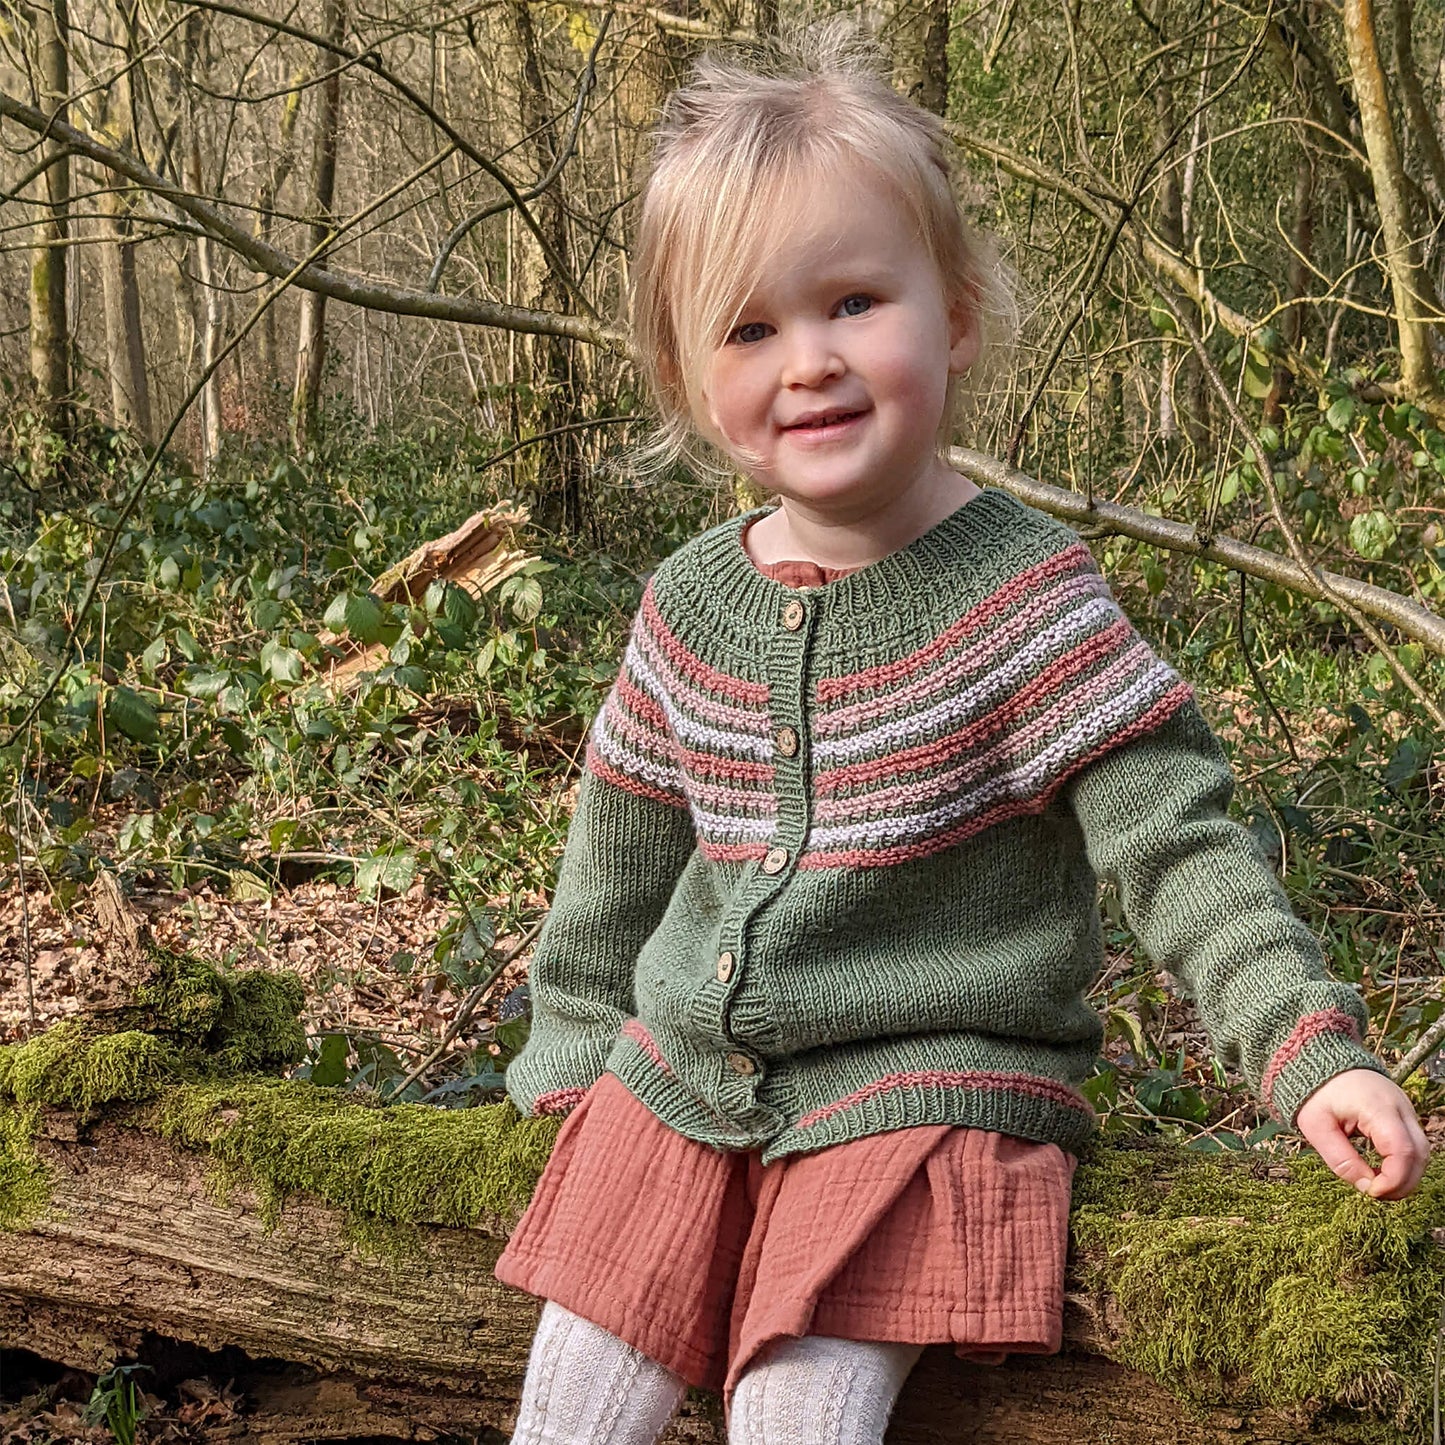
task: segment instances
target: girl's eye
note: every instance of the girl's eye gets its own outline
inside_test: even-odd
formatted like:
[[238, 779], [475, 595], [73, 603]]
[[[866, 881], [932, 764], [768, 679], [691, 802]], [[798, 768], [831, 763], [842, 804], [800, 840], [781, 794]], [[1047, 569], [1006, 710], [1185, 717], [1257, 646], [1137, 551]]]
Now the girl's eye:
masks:
[[755, 323], [745, 324], [736, 328], [730, 335], [729, 340], [746, 344], [763, 339], [762, 334], [767, 329], [765, 323]]
[[[856, 294], [845, 298], [840, 304], [846, 315], [855, 316], [866, 314], [873, 304], [873, 299], [865, 294]], [[855, 309], [854, 303], [859, 303]]]

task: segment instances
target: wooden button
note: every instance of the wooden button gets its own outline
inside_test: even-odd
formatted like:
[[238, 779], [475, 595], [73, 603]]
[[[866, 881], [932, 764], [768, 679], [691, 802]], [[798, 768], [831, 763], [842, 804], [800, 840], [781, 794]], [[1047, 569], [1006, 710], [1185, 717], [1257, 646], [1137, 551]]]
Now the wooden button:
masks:
[[805, 615], [805, 610], [802, 602], [795, 599], [788, 602], [784, 607], [781, 618], [783, 626], [789, 630], [796, 630], [802, 625]]
[[799, 746], [799, 736], [796, 730], [789, 726], [785, 726], [778, 729], [774, 735], [777, 750], [783, 757], [792, 757], [797, 754]]
[[728, 950], [719, 955], [716, 966], [716, 975], [719, 981], [726, 983], [732, 975], [736, 962], [734, 954]]
[[764, 873], [770, 875], [775, 875], [781, 872], [787, 865], [789, 856], [786, 850], [779, 847], [775, 847], [769, 850], [762, 861], [761, 868]]
[[752, 1058], [742, 1052], [734, 1052], [727, 1055], [727, 1063], [732, 1070], [740, 1075], [751, 1076], [756, 1072], [756, 1064]]

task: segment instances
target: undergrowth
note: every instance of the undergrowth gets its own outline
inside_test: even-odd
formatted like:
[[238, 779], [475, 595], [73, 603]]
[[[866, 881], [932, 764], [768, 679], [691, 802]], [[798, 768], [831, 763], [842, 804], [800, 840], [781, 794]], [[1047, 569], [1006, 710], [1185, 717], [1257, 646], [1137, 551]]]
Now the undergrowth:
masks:
[[[0, 754], [0, 781], [17, 806], [0, 811], [0, 867], [10, 879], [19, 849], [62, 907], [102, 868], [130, 883], [216, 889], [249, 899], [317, 875], [356, 885], [367, 898], [423, 883], [452, 901], [426, 959], [398, 954], [396, 969], [429, 968], [460, 996], [494, 971], [497, 936], [525, 933], [546, 906], [588, 723], [611, 679], [648, 568], [734, 503], [676, 484], [596, 495], [596, 534], [571, 540], [523, 530], [534, 565], [482, 598], [439, 585], [411, 604], [380, 603], [367, 588], [388, 566], [481, 507], [507, 501], [503, 472], [487, 462], [512, 439], [422, 430], [382, 438], [343, 424], [300, 459], [260, 444], [235, 444], [207, 479], [170, 464], [124, 527], [97, 606], [66, 649], [90, 559], [106, 541], [134, 461], [110, 445], [88, 491], [48, 510], [35, 501], [0, 502], [0, 730], [14, 726], [51, 667], [62, 681], [32, 727]], [[1241, 628], [1237, 576], [1116, 537], [1092, 541], [1129, 614], [1195, 685], [1241, 776], [1237, 813], [1277, 866], [1294, 905], [1321, 938], [1334, 975], [1361, 985], [1375, 1020], [1374, 1046], [1398, 1058], [1440, 1014], [1445, 846], [1439, 740], [1386, 668], [1325, 608], [1273, 585], [1249, 582]], [[1362, 400], [1369, 379], [1349, 372], [1295, 403], [1265, 439], [1277, 458], [1276, 481], [1320, 561], [1435, 601], [1445, 582], [1445, 548], [1427, 506], [1445, 466], [1445, 437], [1411, 406]], [[1206, 1150], [1266, 1143], [1278, 1129], [1203, 1051], [1108, 895], [1109, 964], [1093, 995], [1107, 1022], [1106, 1056], [1088, 1089], [1108, 1132], [1163, 1131]], [[1266, 510], [1252, 461], [1236, 450], [1194, 479], [1149, 460], [1135, 488], [1143, 504], [1245, 534]], [[403, 1079], [405, 1067], [364, 1040], [319, 1039], [305, 1067], [315, 1079], [376, 1085]], [[332, 694], [320, 678], [337, 645], [380, 644], [380, 660], [353, 691]], [[497, 1067], [447, 1081], [451, 1104], [497, 1097]], [[1405, 641], [1398, 655], [1438, 696], [1442, 665]], [[1422, 1070], [1409, 1085], [1422, 1107], [1439, 1096], [1439, 1082]], [[170, 1065], [138, 1055], [125, 1063], [139, 1080]]]

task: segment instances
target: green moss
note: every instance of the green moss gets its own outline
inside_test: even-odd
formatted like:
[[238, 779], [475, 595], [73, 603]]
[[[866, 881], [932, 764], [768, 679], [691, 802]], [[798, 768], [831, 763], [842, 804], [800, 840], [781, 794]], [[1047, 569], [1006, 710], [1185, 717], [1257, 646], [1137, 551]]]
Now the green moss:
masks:
[[28, 1227], [47, 1205], [51, 1190], [49, 1172], [33, 1147], [39, 1111], [35, 1105], [15, 1106], [0, 1106], [0, 1230], [22, 1230]]
[[305, 1036], [298, 1017], [305, 1000], [301, 981], [292, 973], [230, 973], [188, 956], [150, 949], [153, 972], [131, 1005], [102, 1014], [62, 1021], [29, 1041], [0, 1048], [0, 1096], [89, 1112], [107, 1104], [147, 1101], [168, 1084], [230, 1074], [275, 1072], [299, 1061], [305, 1054]]
[[44, 1103], [88, 1112], [103, 1103], [149, 1099], [166, 1083], [184, 1074], [183, 1060], [175, 1048], [153, 1035], [134, 1030], [111, 1034], [97, 1033], [92, 1025], [76, 1020], [65, 1020], [23, 1044], [9, 1046], [4, 1050], [3, 1092], [21, 1103]]
[[1097, 1149], [1076, 1175], [1072, 1232], [1086, 1287], [1113, 1295], [1126, 1326], [1117, 1356], [1188, 1398], [1218, 1397], [1223, 1386], [1243, 1399], [1283, 1406], [1344, 1406], [1388, 1422], [1396, 1440], [1424, 1437], [1437, 1313], [1445, 1280], [1445, 1254], [1430, 1233], [1445, 1225], [1445, 1158], [1436, 1158], [1417, 1192], [1405, 1201], [1381, 1203], [1344, 1186], [1313, 1154], [1284, 1161], [1173, 1150]]
[[135, 993], [133, 1025], [174, 1040], [207, 1056], [219, 1072], [267, 1072], [293, 1065], [305, 1056], [305, 1035], [298, 1018], [305, 1000], [303, 984], [294, 973], [261, 971], [237, 973], [222, 970], [192, 956], [152, 948], [147, 951], [154, 968], [150, 979]]
[[257, 1080], [201, 1083], [167, 1090], [154, 1107], [158, 1132], [178, 1143], [207, 1151], [216, 1164], [218, 1189], [243, 1181], [256, 1189], [267, 1227], [273, 1226], [287, 1197], [304, 1192], [344, 1209], [355, 1237], [381, 1238], [371, 1226], [431, 1223], [466, 1228], [491, 1215], [514, 1220], [526, 1206], [560, 1127], [557, 1120], [523, 1118], [510, 1103], [449, 1111], [425, 1105], [370, 1106], [345, 1095], [297, 1081]]

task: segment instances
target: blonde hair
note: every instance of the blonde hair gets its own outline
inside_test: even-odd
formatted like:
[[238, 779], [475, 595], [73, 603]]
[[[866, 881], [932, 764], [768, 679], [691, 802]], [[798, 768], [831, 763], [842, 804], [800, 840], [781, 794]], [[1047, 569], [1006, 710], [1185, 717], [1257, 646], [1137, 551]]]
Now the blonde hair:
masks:
[[[938, 268], [947, 304], [966, 308], [980, 329], [984, 353], [1013, 334], [1017, 317], [1011, 282], [990, 245], [963, 220], [953, 183], [955, 156], [942, 120], [892, 89], [886, 53], [855, 18], [838, 14], [726, 54], [710, 50], [694, 62], [691, 78], [665, 102], [645, 173], [631, 262], [631, 323], [635, 356], [656, 404], [659, 426], [653, 439], [633, 460], [634, 470], [652, 476], [684, 462], [700, 475], [721, 482], [735, 474], [731, 461], [699, 429], [693, 417], [704, 410], [704, 390], [713, 353], [734, 325], [784, 217], [798, 214], [798, 200], [816, 177], [861, 161], [896, 192], [912, 225]], [[951, 376], [938, 444], [951, 436], [957, 378]]]

